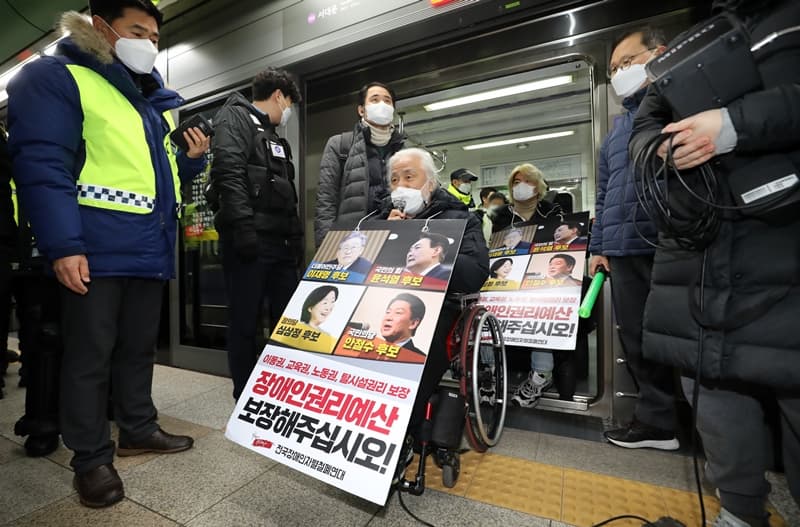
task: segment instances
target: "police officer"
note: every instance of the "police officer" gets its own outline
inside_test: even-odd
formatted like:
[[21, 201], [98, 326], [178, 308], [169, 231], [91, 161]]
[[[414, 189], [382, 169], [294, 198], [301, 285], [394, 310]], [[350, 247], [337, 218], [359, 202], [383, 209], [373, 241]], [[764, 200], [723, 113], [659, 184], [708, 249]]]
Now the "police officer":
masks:
[[215, 131], [212, 150], [214, 160], [210, 176], [209, 201], [215, 212], [215, 225], [220, 234], [223, 254], [223, 266], [229, 303], [228, 350], [229, 365], [234, 386], [233, 395], [237, 400], [258, 357], [256, 337], [263, 301], [267, 298], [271, 324], [279, 319], [298, 283], [297, 267], [302, 257], [302, 225], [298, 215], [293, 166], [288, 142], [278, 136], [275, 126], [285, 126], [290, 117], [293, 103], [300, 103], [299, 89], [286, 71], [266, 69], [252, 80], [252, 103], [237, 92], [230, 96], [214, 119]]
[[91, 0], [91, 20], [76, 12], [65, 13], [60, 28], [70, 36], [61, 40], [55, 54], [30, 62], [8, 83], [9, 145], [14, 165], [14, 175], [22, 208], [26, 210], [40, 250], [53, 266], [60, 292], [64, 348], [60, 392], [60, 422], [63, 441], [74, 453], [71, 464], [76, 473], [74, 481], [82, 505], [103, 508], [124, 499], [123, 484], [112, 463], [115, 451], [107, 418], [108, 385], [112, 384], [115, 420], [120, 429], [118, 456], [131, 456], [149, 452], [172, 453], [192, 448], [191, 437], [168, 434], [159, 427], [151, 395], [154, 353], [157, 341], [161, 301], [166, 281], [173, 276], [181, 179], [189, 180], [203, 170], [208, 140], [197, 128], [183, 132], [189, 149], [178, 153], [168, 138], [175, 126], [170, 111], [184, 104], [181, 96], [166, 87], [155, 66], [162, 16], [150, 0]]

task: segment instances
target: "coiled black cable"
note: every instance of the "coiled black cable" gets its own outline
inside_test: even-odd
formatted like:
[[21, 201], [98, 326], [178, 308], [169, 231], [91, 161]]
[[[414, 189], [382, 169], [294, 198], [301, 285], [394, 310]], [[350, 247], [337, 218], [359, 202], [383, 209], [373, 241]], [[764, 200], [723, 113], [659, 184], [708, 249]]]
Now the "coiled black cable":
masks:
[[[728, 207], [719, 203], [720, 187], [716, 176], [708, 164], [703, 164], [691, 173], [694, 181], [689, 181], [675, 166], [673, 156], [673, 141], [675, 133], [660, 133], [649, 139], [633, 160], [633, 177], [638, 203], [660, 232], [672, 239], [682, 248], [689, 250], [701, 250], [709, 245], [719, 231], [721, 218], [720, 210]], [[658, 149], [664, 141], [668, 141], [666, 157], [662, 159], [658, 154]]]

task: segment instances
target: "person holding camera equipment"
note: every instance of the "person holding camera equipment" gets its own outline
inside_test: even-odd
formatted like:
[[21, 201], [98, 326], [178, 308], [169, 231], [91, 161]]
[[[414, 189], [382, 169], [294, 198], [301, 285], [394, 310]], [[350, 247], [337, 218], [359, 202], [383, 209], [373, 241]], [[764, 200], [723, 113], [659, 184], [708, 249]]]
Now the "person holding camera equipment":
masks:
[[226, 289], [229, 303], [229, 321], [227, 341], [228, 360], [233, 384], [233, 398], [238, 399], [257, 360], [259, 353], [256, 338], [257, 330], [264, 300], [268, 300], [270, 324], [276, 324], [287, 305], [299, 281], [298, 269], [303, 257], [303, 227], [298, 214], [298, 201], [294, 181], [294, 167], [288, 142], [277, 134], [276, 128], [287, 124], [294, 104], [302, 102], [296, 83], [286, 71], [268, 68], [255, 76], [252, 82], [252, 103], [238, 93], [231, 94], [214, 119], [215, 134], [212, 146], [213, 160], [207, 197], [215, 216], [214, 222], [220, 236]]
[[[792, 497], [800, 503], [800, 333], [796, 329], [796, 314], [800, 312], [800, 236], [800, 195], [797, 174], [800, 164], [800, 4], [792, 0], [729, 0], [713, 2], [713, 17], [678, 37], [666, 52], [647, 65], [652, 84], [634, 121], [630, 150], [637, 167], [639, 201], [659, 228], [659, 245], [654, 262], [651, 291], [645, 309], [643, 347], [646, 358], [681, 368], [684, 392], [691, 400], [707, 458], [707, 478], [718, 488], [722, 508], [714, 526], [767, 526], [765, 503], [770, 489], [764, 472], [773, 467], [774, 453], [764, 409], [776, 404], [780, 411], [784, 467]], [[769, 273], [762, 267], [769, 258]]]

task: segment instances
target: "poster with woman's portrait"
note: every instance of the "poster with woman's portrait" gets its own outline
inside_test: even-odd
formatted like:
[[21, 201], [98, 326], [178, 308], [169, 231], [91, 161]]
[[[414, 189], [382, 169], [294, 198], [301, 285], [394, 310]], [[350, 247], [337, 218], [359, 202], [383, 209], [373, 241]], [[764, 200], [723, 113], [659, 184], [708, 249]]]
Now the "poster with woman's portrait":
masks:
[[272, 341], [297, 349], [322, 353], [332, 353], [338, 340], [349, 320], [364, 291], [362, 286], [339, 284], [329, 284], [302, 281], [298, 287], [270, 337]]
[[490, 274], [488, 279], [480, 291], [507, 291], [518, 290], [525, 274], [528, 265], [529, 255], [511, 256], [494, 258], [490, 259]]

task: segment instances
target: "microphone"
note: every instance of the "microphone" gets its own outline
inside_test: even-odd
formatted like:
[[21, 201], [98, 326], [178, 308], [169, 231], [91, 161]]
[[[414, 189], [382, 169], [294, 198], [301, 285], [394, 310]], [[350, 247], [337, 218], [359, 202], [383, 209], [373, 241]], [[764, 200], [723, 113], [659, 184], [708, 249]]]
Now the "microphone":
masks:
[[406, 201], [402, 199], [394, 199], [393, 202], [393, 207], [403, 213], [406, 206]]
[[366, 322], [361, 322], [351, 321], [346, 325], [349, 327], [358, 330], [365, 331], [369, 330], [370, 326], [370, 324]]

